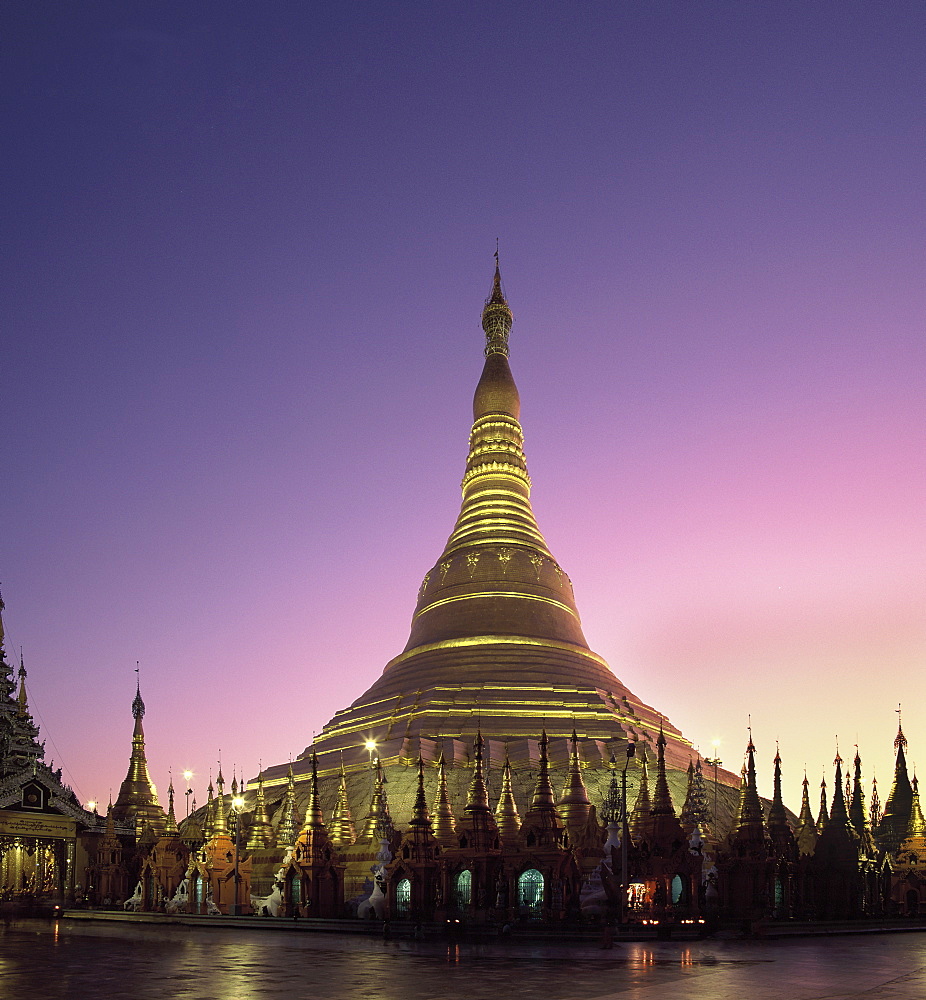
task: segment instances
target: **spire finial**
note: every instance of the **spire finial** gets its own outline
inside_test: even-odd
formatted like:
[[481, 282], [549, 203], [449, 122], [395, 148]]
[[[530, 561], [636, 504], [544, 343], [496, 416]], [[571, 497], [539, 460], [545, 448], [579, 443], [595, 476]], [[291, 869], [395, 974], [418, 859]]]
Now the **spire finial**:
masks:
[[508, 338], [513, 320], [513, 316], [502, 289], [497, 241], [495, 255], [495, 270], [492, 290], [485, 302], [482, 317], [482, 324], [486, 337], [485, 357], [497, 354], [508, 357]]
[[902, 725], [901, 704], [898, 702], [898, 708], [895, 710], [898, 715], [898, 733], [893, 744], [896, 750], [908, 746], [906, 736], [903, 734]]
[[136, 667], [134, 668], [136, 675], [136, 695], [133, 701], [132, 706], [133, 717], [137, 720], [143, 718], [145, 713], [145, 706], [140, 693], [140, 666], [139, 661], [136, 661]]

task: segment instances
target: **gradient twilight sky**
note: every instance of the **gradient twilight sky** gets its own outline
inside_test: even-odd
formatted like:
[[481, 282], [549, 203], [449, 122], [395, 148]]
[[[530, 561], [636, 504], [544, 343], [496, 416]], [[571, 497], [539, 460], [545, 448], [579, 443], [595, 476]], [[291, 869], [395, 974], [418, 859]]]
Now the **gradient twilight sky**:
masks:
[[457, 515], [474, 389], [482, 364], [481, 304], [490, 290], [496, 235], [514, 323], [511, 344], [538, 520], [552, 551], [572, 578], [589, 643], [640, 698], [664, 712], [707, 755], [716, 737], [726, 766], [739, 769], [750, 711], [765, 793], [777, 738], [784, 758], [786, 802], [796, 808], [806, 763], [815, 802], [822, 767], [860, 743], [867, 779], [875, 766], [886, 797], [900, 700], [912, 758], [926, 763], [926, 265], [926, 5], [916, 2], [382, 3], [119, 3], [22, 3], [5, 9], [2, 42], [3, 135], [2, 579], [9, 658], [26, 657], [30, 703], [52, 757], [83, 800], [115, 796], [129, 761], [136, 660], [140, 661], [150, 772], [165, 804], [169, 769], [193, 768], [199, 803], [220, 748], [226, 777], [298, 755], [333, 714], [360, 695], [404, 646], [420, 580], [438, 556]]

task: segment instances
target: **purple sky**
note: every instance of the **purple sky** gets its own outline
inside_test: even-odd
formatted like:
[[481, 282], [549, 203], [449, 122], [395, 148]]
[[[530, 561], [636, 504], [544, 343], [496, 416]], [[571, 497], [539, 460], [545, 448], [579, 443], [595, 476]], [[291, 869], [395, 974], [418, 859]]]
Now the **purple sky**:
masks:
[[924, 230], [926, 211], [926, 7], [917, 3], [652, 3], [289, 4], [175, 3], [18, 4], [3, 14], [3, 410], [0, 568], [10, 657], [24, 649], [31, 704], [55, 761], [83, 800], [116, 794], [129, 760], [135, 660], [140, 660], [151, 773], [165, 801], [168, 769], [193, 768], [199, 802], [220, 748], [226, 777], [299, 754], [335, 711], [357, 698], [404, 645], [418, 587], [454, 524], [481, 351], [480, 308], [490, 288], [496, 235], [515, 323], [511, 342], [539, 524], [574, 585], [588, 640], [636, 694], [665, 713], [707, 754], [715, 737], [726, 765], [738, 769], [751, 711], [763, 789], [768, 792], [776, 737], [784, 759], [787, 802], [797, 806], [805, 762], [816, 798], [821, 768], [859, 741], [869, 778], [875, 765], [886, 796], [899, 700], [914, 760], [926, 760], [926, 372]]

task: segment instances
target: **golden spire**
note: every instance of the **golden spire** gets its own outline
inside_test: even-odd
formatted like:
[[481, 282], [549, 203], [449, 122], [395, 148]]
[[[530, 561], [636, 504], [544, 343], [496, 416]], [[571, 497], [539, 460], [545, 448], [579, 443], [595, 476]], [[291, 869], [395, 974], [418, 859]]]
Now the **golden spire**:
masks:
[[281, 818], [277, 830], [277, 844], [283, 848], [292, 846], [298, 834], [297, 823], [295, 783], [293, 769], [290, 761], [287, 777], [287, 788], [282, 806]]
[[317, 766], [317, 758], [314, 752], [311, 757], [311, 775], [308, 802], [303, 826], [303, 830], [313, 830], [325, 828], [323, 815], [319, 800]]
[[781, 831], [785, 828], [789, 829], [785, 809], [783, 804], [781, 786], [781, 760], [779, 748], [776, 743], [776, 753], [774, 759], [774, 784], [773, 801], [769, 813], [768, 824], [770, 831]]
[[496, 822], [503, 846], [512, 847], [517, 845], [521, 823], [513, 791], [510, 760], [506, 752], [500, 796], [495, 810]]
[[912, 803], [912, 789], [907, 770], [905, 751], [908, 744], [902, 729], [901, 710], [898, 705], [898, 731], [894, 743], [896, 754], [894, 777], [884, 808], [882, 818], [877, 831], [879, 843], [892, 853], [896, 851], [908, 825]]
[[495, 270], [492, 290], [486, 300], [482, 315], [482, 326], [486, 336], [485, 354], [487, 358], [494, 354], [507, 358], [508, 354], [508, 340], [513, 320], [513, 316], [502, 289], [498, 249], [495, 250]]
[[143, 724], [145, 706], [140, 693], [140, 684], [138, 678], [138, 666], [136, 666], [137, 683], [136, 692], [132, 705], [134, 724], [131, 755], [126, 777], [122, 783], [114, 808], [114, 815], [117, 822], [134, 822], [139, 833], [147, 823], [159, 834], [165, 829], [166, 817], [158, 802], [155, 786], [148, 775]]
[[255, 808], [248, 837], [247, 850], [251, 851], [273, 847], [273, 829], [268, 817], [262, 776], [259, 768]]
[[531, 811], [540, 811], [555, 812], [555, 798], [549, 776], [548, 763], [548, 738], [544, 727], [539, 744], [539, 770], [531, 804]]
[[630, 826], [631, 837], [635, 841], [645, 839], [651, 827], [651, 819], [652, 805], [649, 792], [648, 779], [648, 766], [646, 745], [641, 743], [639, 756], [642, 770], [638, 792], [631, 815]]
[[485, 782], [483, 770], [483, 754], [484, 742], [480, 732], [478, 732], [474, 743], [474, 772], [470, 786], [468, 800], [464, 811], [471, 814], [478, 813], [490, 813], [487, 788]]
[[853, 825], [860, 837], [864, 837], [870, 830], [870, 821], [863, 788], [861, 768], [862, 763], [857, 745], [854, 761], [854, 771], [852, 796], [849, 808], [849, 815]]
[[521, 827], [522, 840], [527, 848], [558, 846], [562, 844], [563, 832], [563, 823], [556, 809], [553, 789], [549, 777], [548, 738], [544, 727], [539, 743], [539, 770], [530, 808], [525, 815]]
[[434, 810], [434, 829], [435, 837], [444, 848], [456, 846], [455, 822], [453, 811], [448, 792], [445, 765], [443, 754], [440, 755], [438, 766], [438, 790]]
[[813, 853], [817, 837], [816, 825], [811, 810], [809, 799], [809, 784], [805, 770], [802, 786], [802, 802], [798, 820], [798, 825], [796, 838], [801, 855], [809, 855]]
[[425, 796], [424, 781], [424, 765], [420, 754], [417, 761], [418, 773], [418, 781], [412, 817], [409, 823], [410, 827], [431, 830], [432, 823]]
[[574, 728], [570, 740], [570, 761], [569, 770], [557, 808], [560, 815], [567, 827], [580, 828], [586, 825], [592, 808], [587, 789], [582, 778], [577, 734]]
[[912, 782], [912, 797], [910, 817], [906, 832], [906, 838], [926, 836], [926, 824], [921, 807], [918, 789], [918, 783], [915, 773]]
[[821, 835], [829, 820], [829, 812], [827, 802], [827, 796], [825, 774], [821, 781], [820, 807], [816, 823], [817, 835]]
[[461, 846], [465, 841], [470, 851], [481, 852], [498, 849], [499, 844], [497, 826], [489, 802], [483, 767], [484, 740], [478, 731], [474, 743], [474, 770], [464, 815], [457, 824], [457, 835]]
[[[531, 483], [523, 450], [523, 433], [519, 422], [520, 400], [507, 358], [507, 339], [512, 316], [501, 289], [500, 273], [496, 266], [495, 282], [482, 316], [487, 341], [485, 365], [474, 395], [470, 448], [462, 484], [463, 500], [459, 517], [444, 550], [421, 591], [406, 650], [473, 634], [532, 636], [573, 644], [587, 650], [570, 584], [551, 555], [535, 519], [530, 502]], [[465, 602], [466, 614], [461, 616], [460, 602]]]
[[167, 820], [165, 830], [168, 833], [176, 833], [178, 828], [174, 810], [174, 788], [172, 782], [172, 772], [170, 776], [168, 791], [169, 806], [167, 814]]
[[667, 781], [665, 758], [666, 741], [663, 729], [661, 725], [657, 742], [657, 774], [652, 811], [652, 815], [668, 815], [675, 816], [675, 811]]
[[736, 823], [731, 835], [739, 839], [764, 840], [765, 836], [764, 814], [757, 790], [755, 759], [755, 750], [750, 727], [746, 754], [745, 779], [741, 785], [739, 804]]
[[331, 835], [332, 841], [336, 847], [341, 848], [349, 846], [354, 843], [356, 836], [349, 803], [344, 765], [342, 760], [340, 772], [340, 778], [337, 802], [332, 816], [331, 827]]
[[216, 788], [215, 809], [212, 833], [213, 836], [225, 835], [227, 832], [226, 814], [224, 800], [224, 779], [221, 767], [221, 760], [218, 763], [218, 774], [216, 780]]
[[370, 843], [389, 835], [392, 825], [385, 794], [385, 777], [379, 757], [375, 756], [373, 760], [375, 771], [374, 786], [369, 811], [364, 824], [364, 829], [360, 840]]
[[19, 690], [17, 699], [18, 707], [18, 714], [21, 718], [25, 718], [28, 714], [28, 708], [26, 690], [25, 684], [26, 676], [22, 654], [21, 652], [19, 669], [18, 673], [19, 681]]
[[835, 783], [829, 817], [828, 825], [841, 830], [848, 830], [854, 835], [855, 831], [850, 822], [843, 791], [842, 768], [843, 761], [837, 747], [837, 753], [834, 761], [835, 769]]
[[870, 816], [872, 827], [875, 828], [880, 824], [882, 814], [881, 810], [879, 793], [878, 792], [876, 775], [873, 774]]
[[207, 789], [207, 801], [204, 813], [203, 832], [205, 839], [211, 839], [214, 832], [215, 814], [216, 810], [215, 807], [214, 790], [210, 769], [210, 777]]

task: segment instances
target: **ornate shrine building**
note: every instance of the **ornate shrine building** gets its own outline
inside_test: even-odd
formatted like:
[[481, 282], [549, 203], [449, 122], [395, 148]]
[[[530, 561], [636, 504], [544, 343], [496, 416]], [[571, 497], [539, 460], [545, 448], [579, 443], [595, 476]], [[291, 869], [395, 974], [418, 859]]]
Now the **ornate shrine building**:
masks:
[[98, 817], [81, 806], [71, 790], [62, 782], [62, 772], [46, 764], [43, 744], [28, 707], [25, 667], [21, 657], [17, 678], [5, 654], [3, 619], [4, 603], [0, 597], [0, 899], [29, 905], [44, 900], [62, 903], [74, 897], [88, 864], [88, 832], [95, 829]]

